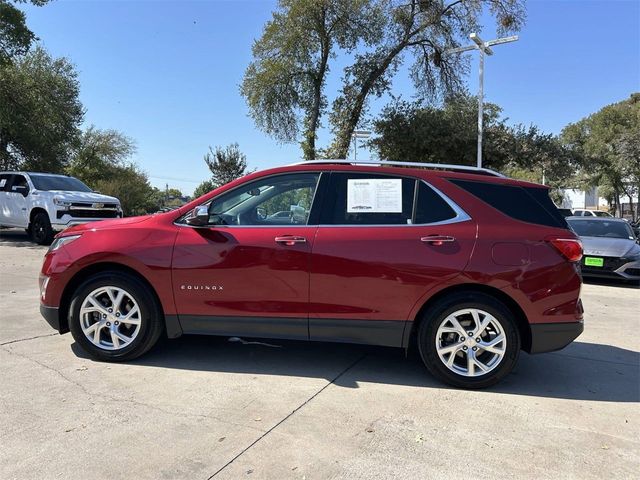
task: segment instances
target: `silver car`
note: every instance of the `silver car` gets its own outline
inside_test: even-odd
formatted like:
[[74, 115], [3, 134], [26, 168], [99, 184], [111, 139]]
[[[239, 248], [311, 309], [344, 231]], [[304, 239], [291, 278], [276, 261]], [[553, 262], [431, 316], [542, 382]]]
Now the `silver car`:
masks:
[[578, 217], [568, 217], [567, 221], [572, 229], [580, 238], [583, 244], [584, 255], [581, 261], [582, 274], [586, 277], [605, 277], [636, 281], [640, 281], [640, 244], [628, 222], [620, 218]]

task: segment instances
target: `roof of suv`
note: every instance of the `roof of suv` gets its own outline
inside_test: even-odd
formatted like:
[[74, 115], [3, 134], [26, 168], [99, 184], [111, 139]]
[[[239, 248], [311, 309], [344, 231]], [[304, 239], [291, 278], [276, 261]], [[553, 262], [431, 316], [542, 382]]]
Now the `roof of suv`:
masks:
[[[466, 172], [438, 169], [434, 167], [405, 167], [395, 164], [391, 165], [384, 162], [366, 164], [343, 162], [332, 163], [328, 161], [315, 162], [309, 161], [280, 167], [276, 167], [252, 173], [259, 175], [291, 172], [305, 170], [325, 171], [329, 170], [338, 171], [356, 171], [373, 173], [417, 176], [426, 179], [436, 177], [449, 179], [472, 180], [508, 185], [514, 185], [526, 187], [548, 188], [547, 186], [525, 181], [513, 179], [496, 173], [495, 175], [487, 174], [488, 169], [481, 173], [473, 170]], [[448, 167], [444, 165], [437, 168]]]
[[18, 171], [0, 171], [0, 174], [17, 174], [35, 176], [45, 176], [66, 177], [70, 177], [69, 175], [59, 174], [50, 173], [44, 172], [38, 172]]

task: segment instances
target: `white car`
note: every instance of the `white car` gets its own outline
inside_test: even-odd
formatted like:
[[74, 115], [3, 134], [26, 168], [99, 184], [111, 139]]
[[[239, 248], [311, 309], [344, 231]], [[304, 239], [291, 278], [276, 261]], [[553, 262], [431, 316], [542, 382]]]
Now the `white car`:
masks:
[[573, 216], [596, 217], [608, 217], [612, 218], [613, 216], [607, 212], [599, 210], [583, 209], [574, 209], [573, 212]]
[[117, 198], [93, 192], [89, 187], [74, 177], [42, 173], [20, 172], [0, 172], [0, 227], [16, 227], [26, 229], [33, 241], [39, 244], [47, 244], [52, 241], [54, 233], [73, 225], [122, 216], [122, 210], [120, 202]]

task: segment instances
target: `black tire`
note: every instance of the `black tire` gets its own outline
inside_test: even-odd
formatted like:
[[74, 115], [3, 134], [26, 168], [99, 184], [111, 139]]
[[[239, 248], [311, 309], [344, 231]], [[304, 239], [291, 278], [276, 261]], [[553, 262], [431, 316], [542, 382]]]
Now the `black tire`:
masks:
[[40, 245], [48, 245], [52, 242], [54, 234], [49, 218], [48, 214], [44, 212], [37, 212], [32, 220], [28, 230], [30, 234], [32, 241]]
[[[468, 389], [480, 389], [496, 384], [512, 371], [517, 362], [520, 353], [521, 343], [520, 335], [512, 312], [502, 303], [492, 296], [482, 293], [471, 292], [453, 294], [442, 299], [426, 311], [419, 326], [417, 341], [421, 357], [426, 367], [433, 376], [446, 383], [456, 387]], [[502, 358], [493, 369], [484, 374], [472, 377], [457, 373], [448, 368], [438, 354], [436, 346], [436, 338], [439, 327], [449, 315], [463, 309], [469, 308], [480, 310], [490, 314], [499, 322], [506, 339], [506, 347]], [[464, 363], [467, 353], [459, 352], [460, 359], [455, 361]], [[458, 336], [455, 342], [459, 342], [462, 337]], [[486, 354], [480, 349], [480, 355]]]
[[[89, 278], [77, 288], [72, 297], [68, 318], [69, 327], [75, 341], [92, 357], [99, 360], [114, 362], [131, 360], [140, 356], [148, 351], [156, 344], [164, 329], [164, 318], [160, 307], [153, 293], [145, 283], [134, 276], [119, 272], [102, 272]], [[81, 325], [80, 310], [87, 296], [101, 287], [111, 286], [124, 290], [138, 305], [140, 312], [140, 327], [137, 335], [129, 344], [118, 350], [110, 350], [98, 347], [85, 336]]]

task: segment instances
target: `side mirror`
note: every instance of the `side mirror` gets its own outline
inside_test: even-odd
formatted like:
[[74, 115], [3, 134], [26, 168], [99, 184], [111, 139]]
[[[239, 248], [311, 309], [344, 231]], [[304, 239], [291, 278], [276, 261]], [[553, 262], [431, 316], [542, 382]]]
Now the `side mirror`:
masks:
[[23, 185], [18, 185], [20, 186], [16, 186], [12, 187], [12, 191], [16, 193], [19, 193], [25, 197], [28, 195], [29, 189], [28, 187]]
[[191, 214], [186, 220], [186, 224], [196, 227], [201, 227], [209, 225], [209, 215], [208, 206], [198, 206], [193, 210]]

